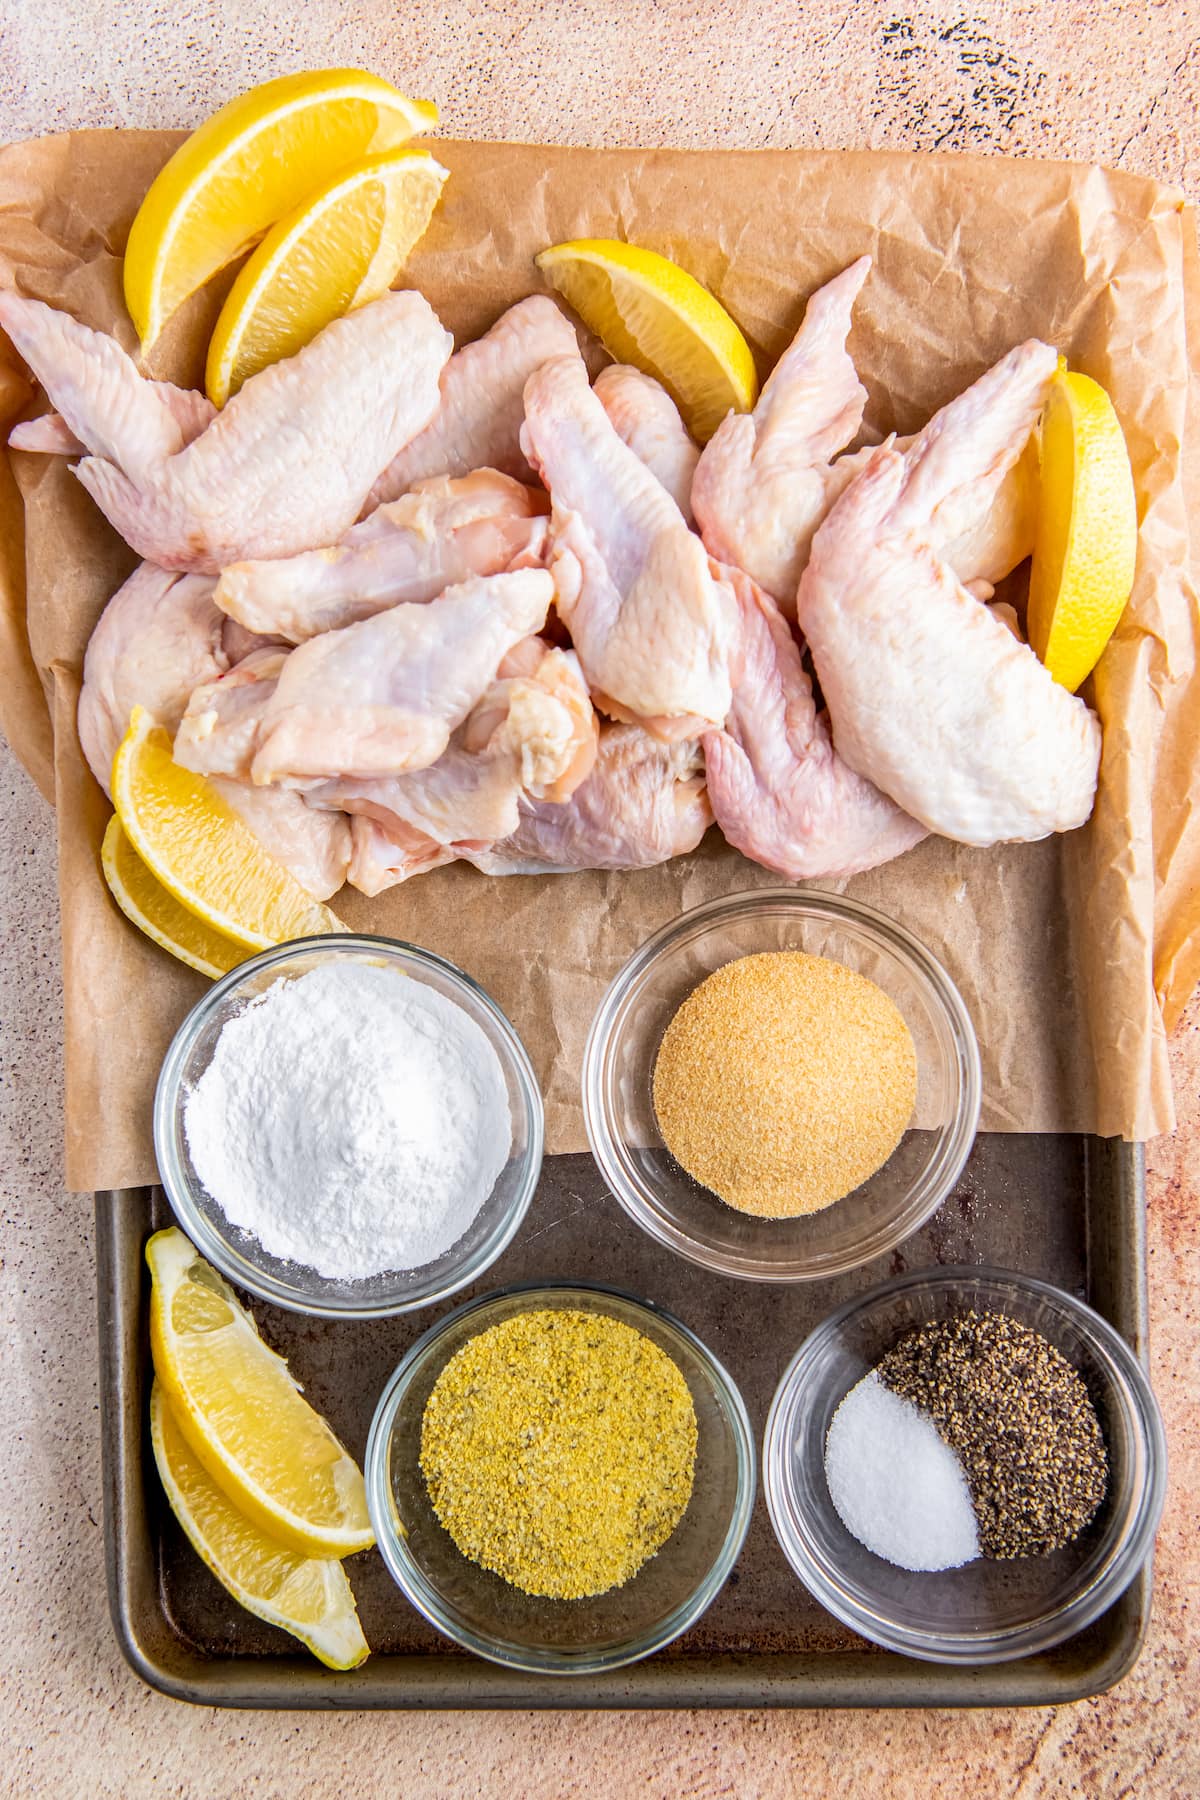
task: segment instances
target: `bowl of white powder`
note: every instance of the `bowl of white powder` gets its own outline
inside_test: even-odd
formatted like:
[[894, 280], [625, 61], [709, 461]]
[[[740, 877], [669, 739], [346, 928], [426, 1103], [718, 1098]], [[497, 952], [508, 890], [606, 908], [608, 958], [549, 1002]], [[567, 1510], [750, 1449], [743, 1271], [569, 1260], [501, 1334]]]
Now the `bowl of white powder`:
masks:
[[239, 1287], [290, 1310], [325, 1316], [381, 1317], [443, 1300], [481, 1275], [508, 1246], [524, 1218], [538, 1180], [544, 1143], [542, 1097], [526, 1051], [506, 1017], [484, 991], [454, 965], [428, 951], [388, 938], [346, 935], [299, 940], [265, 951], [222, 978], [186, 1017], [165, 1058], [155, 1095], [154, 1138], [160, 1177], [180, 1223], [201, 1253]]

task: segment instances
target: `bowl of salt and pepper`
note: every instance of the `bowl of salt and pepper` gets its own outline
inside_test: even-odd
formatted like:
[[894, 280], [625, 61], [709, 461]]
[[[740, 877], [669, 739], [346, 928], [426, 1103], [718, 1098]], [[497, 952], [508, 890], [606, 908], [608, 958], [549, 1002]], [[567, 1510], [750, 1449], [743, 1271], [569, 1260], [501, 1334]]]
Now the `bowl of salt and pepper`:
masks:
[[781, 1546], [795, 1572], [829, 1611], [873, 1642], [924, 1660], [984, 1665], [1045, 1651], [1081, 1630], [1119, 1597], [1150, 1554], [1165, 1495], [1166, 1451], [1159, 1411], [1142, 1368], [1122, 1338], [1095, 1311], [1061, 1290], [1027, 1276], [978, 1266], [910, 1272], [855, 1298], [823, 1321], [800, 1347], [778, 1386], [764, 1436], [763, 1477], [767, 1506]]
[[[879, 1645], [930, 1661], [992, 1663], [1048, 1649], [1084, 1627], [1121, 1594], [1150, 1553], [1165, 1491], [1165, 1446], [1156, 1405], [1140, 1366], [1117, 1334], [1081, 1302], [1027, 1276], [970, 1268], [909, 1273], [839, 1308], [795, 1351], [770, 1408], [761, 1459], [766, 1502], [779, 1544], [796, 1575], [834, 1616]], [[780, 889], [732, 896], [683, 915], [632, 957], [601, 1001], [584, 1056], [583, 1101], [589, 1144], [617, 1200], [642, 1230], [692, 1262], [745, 1280], [810, 1281], [864, 1265], [921, 1227], [954, 1188], [977, 1131], [981, 1086], [978, 1051], [964, 1002], [934, 956], [892, 920], [839, 896]], [[659, 1650], [698, 1619], [725, 1582], [743, 1545], [756, 1489], [753, 1437], [737, 1385], [689, 1329], [647, 1301], [592, 1286], [555, 1285], [483, 1296], [441, 1319], [406, 1355], [376, 1407], [366, 1458], [367, 1499], [383, 1560], [411, 1603], [464, 1648], [509, 1666], [565, 1674], [620, 1666]], [[500, 1008], [452, 964], [407, 945], [365, 936], [307, 940], [262, 953], [221, 980], [185, 1020], [164, 1062], [155, 1105], [155, 1146], [167, 1196], [196, 1247], [237, 1284], [278, 1305], [327, 1317], [376, 1317], [428, 1306], [481, 1277], [521, 1229], [542, 1167], [542, 1101], [527, 1054]]]

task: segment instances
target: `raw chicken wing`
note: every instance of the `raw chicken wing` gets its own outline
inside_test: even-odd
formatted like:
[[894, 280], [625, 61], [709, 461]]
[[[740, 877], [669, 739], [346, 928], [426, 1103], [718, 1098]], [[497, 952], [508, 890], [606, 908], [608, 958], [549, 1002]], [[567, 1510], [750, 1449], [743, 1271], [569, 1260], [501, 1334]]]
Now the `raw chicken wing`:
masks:
[[109, 601], [90, 638], [85, 658], [78, 712], [79, 739], [92, 772], [107, 794], [110, 789], [113, 760], [135, 706], [141, 705], [173, 734], [196, 686], [217, 681], [230, 664], [223, 642], [224, 617], [213, 601], [213, 579], [201, 576], [182, 576], [143, 562]]
[[692, 488], [692, 504], [707, 548], [718, 561], [741, 569], [776, 600], [788, 616], [794, 616], [795, 593], [814, 532], [828, 508], [829, 463], [858, 433], [867, 396], [846, 348], [853, 305], [870, 269], [870, 258], [863, 256], [810, 297], [798, 334], [766, 380], [752, 414], [729, 414], [702, 452]]
[[351, 823], [344, 813], [311, 807], [303, 795], [288, 789], [255, 787], [247, 783], [217, 776], [209, 778], [213, 788], [254, 834], [267, 854], [288, 869], [313, 898], [324, 901], [339, 890], [347, 878], [352, 854]]
[[847, 762], [932, 830], [973, 845], [1038, 838], [1083, 824], [1092, 808], [1100, 750], [1100, 725], [1088, 707], [1052, 680], [1033, 652], [965, 588], [944, 561], [944, 550], [984, 515], [1031, 434], [1057, 363], [1054, 350], [1033, 340], [1017, 348], [939, 413], [904, 453], [887, 446], [878, 449], [816, 534], [798, 597], [798, 614], [832, 720], [835, 745]]
[[[1032, 429], [1024, 449], [1005, 475], [990, 506], [974, 515], [953, 537], [940, 533], [939, 555], [977, 599], [990, 600], [995, 584], [1032, 554], [1036, 525], [1040, 475], [1037, 435]], [[872, 460], [875, 446], [839, 456], [827, 471], [826, 500], [829, 509]], [[905, 452], [916, 442], [914, 437], [900, 437], [891, 444], [896, 451]]]
[[242, 661], [255, 651], [265, 649], [291, 649], [290, 643], [278, 636], [258, 634], [226, 615], [223, 632], [223, 645], [230, 668]]
[[517, 831], [488, 851], [464, 853], [477, 868], [490, 875], [555, 873], [589, 869], [613, 870], [649, 867], [694, 850], [713, 821], [705, 790], [703, 759], [697, 741], [661, 742], [634, 724], [615, 724], [602, 727], [597, 766], [566, 804], [522, 800]]
[[[872, 447], [837, 455], [859, 430], [866, 397], [846, 348], [852, 307], [871, 264], [864, 256], [811, 297], [795, 341], [768, 378], [752, 415], [729, 415], [702, 454], [693, 484], [692, 503], [707, 547], [718, 560], [744, 571], [774, 598], [787, 618], [794, 618], [797, 588], [819, 523], [873, 457]], [[944, 561], [979, 598], [989, 598], [993, 585], [1032, 553], [1038, 481], [1037, 450], [1030, 431], [1022, 457], [1016, 459], [985, 509], [973, 508], [963, 530], [940, 545]], [[915, 440], [902, 437], [894, 447], [906, 451]]]
[[526, 382], [535, 370], [552, 357], [577, 353], [575, 330], [549, 297], [534, 295], [509, 308], [484, 336], [454, 353], [441, 374], [439, 407], [431, 423], [394, 457], [373, 488], [366, 510], [399, 497], [422, 479], [441, 475], [460, 476], [481, 468], [492, 468], [524, 481], [531, 472], [518, 440], [524, 416], [523, 396]]
[[458, 860], [456, 850], [397, 820], [386, 825], [368, 814], [356, 812], [350, 817], [351, 853], [348, 876], [351, 885], [370, 898], [412, 877]]
[[690, 492], [701, 451], [690, 435], [673, 400], [660, 383], [630, 365], [614, 364], [599, 372], [593, 387], [618, 435], [667, 489], [689, 525], [693, 524]]
[[288, 651], [277, 647], [254, 650], [215, 681], [196, 686], [174, 739], [173, 754], [175, 762], [198, 773], [248, 781], [266, 707], [275, 691]]
[[730, 664], [736, 628], [732, 599], [713, 579], [703, 547], [662, 485], [619, 437], [591, 386], [581, 357], [557, 358], [536, 371], [526, 388], [523, 445], [550, 491], [552, 500], [551, 558], [558, 612], [567, 627], [598, 707], [621, 718], [639, 720], [664, 739], [694, 737], [706, 726], [724, 722], [731, 700]]
[[799, 649], [775, 602], [745, 576], [728, 569], [725, 574], [737, 597], [742, 624], [740, 669], [726, 730], [707, 734], [703, 740], [709, 797], [716, 820], [727, 840], [750, 858], [792, 880], [848, 876], [895, 858], [926, 836], [925, 828], [844, 763], [833, 747], [827, 717], [817, 711]]
[[294, 642], [365, 619], [395, 604], [427, 601], [472, 575], [497, 573], [517, 562], [537, 559], [545, 540], [544, 498], [528, 487], [494, 470], [482, 469], [464, 477], [426, 480], [400, 499], [384, 505], [349, 530], [339, 544], [283, 559], [237, 563], [223, 571], [216, 590], [217, 605], [254, 631], [281, 635]]
[[543, 626], [553, 595], [553, 581], [545, 570], [525, 570], [465, 581], [430, 603], [399, 605], [371, 619], [309, 640], [287, 656], [274, 692], [263, 713], [251, 771], [254, 782], [305, 786], [327, 778], [393, 775], [431, 766], [493, 680], [502, 658], [520, 640]]
[[[86, 454], [88, 447], [75, 433], [62, 415], [52, 411], [16, 426], [8, 438], [11, 448], [42, 454], [72, 456]], [[146, 385], [154, 391], [170, 413], [179, 429], [180, 447], [192, 442], [215, 418], [217, 409], [204, 393], [196, 390], [182, 389], [169, 382], [147, 381]]]
[[232, 562], [288, 555], [337, 541], [353, 523], [379, 471], [430, 419], [438, 404], [438, 379], [452, 344], [423, 297], [413, 292], [393, 292], [329, 324], [300, 353], [254, 375], [207, 428], [189, 443], [171, 405], [112, 339], [47, 306], [9, 292], [0, 295], [0, 322], [49, 394], [70, 429], [90, 450], [74, 472], [113, 525], [138, 553], [166, 568], [216, 573]]
[[[568, 652], [549, 650], [535, 677], [520, 676], [496, 682], [434, 766], [389, 780], [326, 782], [310, 796], [315, 804], [333, 804], [355, 815], [352, 882], [369, 894], [473, 850], [483, 850], [514, 832], [519, 824], [518, 803], [524, 798], [539, 798], [577, 784], [589, 771], [581, 749], [595, 759], [595, 735], [590, 704], [576, 661]], [[578, 721], [586, 706], [587, 728], [583, 744]]]
[[[464, 740], [469, 749], [480, 750], [494, 741], [503, 727], [509, 743], [521, 747], [521, 787], [533, 798], [559, 802], [567, 800], [591, 772], [596, 762], [599, 736], [598, 723], [583, 673], [575, 653], [551, 646], [536, 634], [523, 640], [500, 662], [496, 681], [471, 714], [464, 729]], [[524, 691], [524, 702], [513, 697]]]
[[50, 411], [36, 418], [19, 423], [10, 433], [8, 441], [10, 448], [38, 454], [72, 456], [86, 454], [86, 448], [74, 434], [60, 414]]

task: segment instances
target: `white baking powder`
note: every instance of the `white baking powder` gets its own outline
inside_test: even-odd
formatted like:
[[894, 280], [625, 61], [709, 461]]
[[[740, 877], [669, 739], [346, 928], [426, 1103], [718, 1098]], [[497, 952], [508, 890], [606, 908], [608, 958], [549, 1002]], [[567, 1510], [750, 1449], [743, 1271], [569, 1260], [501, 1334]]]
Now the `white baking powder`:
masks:
[[201, 1183], [229, 1221], [255, 1237], [270, 1254], [309, 1266], [325, 1277], [354, 1279], [426, 1265], [454, 1245], [478, 1215], [509, 1155], [513, 1134], [506, 1086], [499, 1058], [482, 1029], [453, 1001], [391, 967], [337, 958], [295, 979], [281, 979], [221, 1030], [211, 1062], [185, 1101], [184, 1126], [188, 1150]]

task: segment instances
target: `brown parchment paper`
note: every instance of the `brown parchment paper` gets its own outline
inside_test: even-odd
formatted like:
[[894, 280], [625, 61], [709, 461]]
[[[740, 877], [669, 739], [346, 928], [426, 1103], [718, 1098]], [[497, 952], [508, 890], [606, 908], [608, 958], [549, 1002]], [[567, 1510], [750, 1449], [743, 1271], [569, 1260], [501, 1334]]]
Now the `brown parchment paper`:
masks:
[[[935, 840], [844, 887], [897, 916], [943, 957], [973, 1013], [984, 1059], [984, 1128], [1150, 1136], [1173, 1125], [1164, 1032], [1200, 975], [1200, 680], [1185, 487], [1200, 467], [1195, 371], [1200, 293], [1194, 225], [1177, 193], [1141, 178], [1063, 164], [869, 153], [588, 151], [437, 141], [452, 175], [441, 210], [407, 271], [461, 342], [539, 283], [530, 258], [547, 243], [584, 235], [627, 237], [678, 258], [719, 295], [745, 329], [766, 372], [796, 327], [808, 292], [865, 250], [875, 258], [850, 341], [877, 431], [911, 430], [1014, 343], [1032, 334], [1051, 341], [1111, 391], [1127, 434], [1139, 493], [1140, 548], [1133, 600], [1093, 684], [1106, 731], [1101, 786], [1093, 821], [1070, 837], [982, 852]], [[96, 864], [108, 807], [81, 759], [73, 720], [83, 655], [92, 624], [133, 561], [62, 462], [12, 454], [0, 466], [0, 721], [37, 781], [56, 796], [66, 997], [67, 1179], [80, 1190], [153, 1180], [149, 1119], [154, 1079], [170, 1035], [205, 983], [134, 932], [110, 903]], [[369, 903], [348, 889], [336, 906], [351, 925], [405, 937], [449, 955], [483, 983], [516, 1022], [544, 1083], [550, 1151], [584, 1148], [577, 1088], [583, 1039], [605, 983], [650, 929], [711, 895], [774, 881], [711, 835], [697, 853], [654, 871], [488, 880], [463, 867], [434, 872]], [[120, 296], [120, 258], [131, 217], [152, 175], [179, 140], [174, 134], [86, 132], [0, 150], [0, 278], [134, 344]], [[222, 283], [188, 304], [154, 354], [151, 373], [196, 383]], [[20, 408], [23, 372], [10, 349], [0, 404]]]

